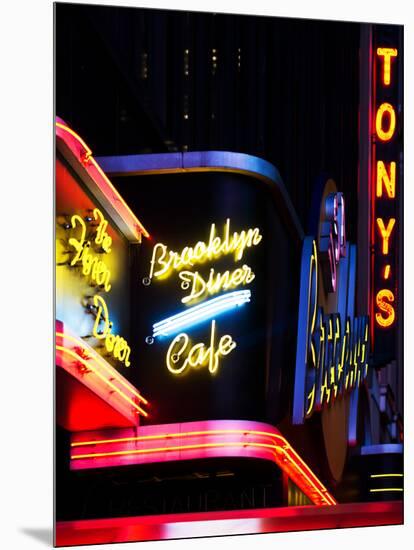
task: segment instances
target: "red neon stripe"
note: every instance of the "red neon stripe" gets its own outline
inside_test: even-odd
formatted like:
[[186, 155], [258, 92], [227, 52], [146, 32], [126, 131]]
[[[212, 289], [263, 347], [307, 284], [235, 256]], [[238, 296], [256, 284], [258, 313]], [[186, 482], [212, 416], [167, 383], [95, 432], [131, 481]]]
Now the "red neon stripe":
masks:
[[[81, 377], [81, 382], [94, 391], [111, 406], [117, 409], [111, 398], [111, 394], [119, 398], [118, 405], [124, 408], [128, 415], [135, 425], [138, 413], [148, 418], [148, 414], [139, 404], [148, 404], [148, 400], [142, 397], [133, 385], [128, 381], [90, 346], [82, 340], [72, 334], [67, 326], [63, 327], [63, 323], [57, 322], [56, 338], [57, 364], [79, 379], [78, 370], [73, 366], [78, 363], [84, 366], [89, 373], [87, 377]], [[71, 357], [72, 361], [68, 361], [67, 357]], [[130, 407], [130, 413], [125, 407]]]
[[62, 339], [67, 339], [72, 341], [80, 348], [79, 352], [77, 349], [70, 350], [81, 356], [82, 352], [85, 352], [101, 365], [105, 370], [109, 372], [111, 378], [115, 379], [129, 391], [135, 395], [142, 402], [147, 405], [148, 401], [142, 396], [130, 382], [117, 373], [117, 371], [110, 365], [90, 346], [80, 339], [73, 336], [67, 333], [57, 331], [56, 336], [62, 338], [59, 342], [57, 338], [57, 344], [62, 345]]
[[64, 522], [56, 522], [56, 545], [63, 546], [117, 542], [163, 540], [175, 538], [191, 538], [205, 536], [252, 534], [369, 526], [390, 525], [402, 524], [403, 518], [403, 506], [401, 501], [387, 502], [341, 504], [334, 507], [318, 507], [308, 506], [229, 511], [205, 512], [84, 520]]

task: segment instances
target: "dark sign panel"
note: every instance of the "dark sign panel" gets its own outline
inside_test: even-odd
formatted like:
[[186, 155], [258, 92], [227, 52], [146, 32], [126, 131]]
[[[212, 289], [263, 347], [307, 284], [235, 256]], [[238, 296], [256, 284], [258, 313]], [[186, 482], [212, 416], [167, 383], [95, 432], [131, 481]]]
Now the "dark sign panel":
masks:
[[131, 379], [146, 394], [151, 396], [151, 422], [158, 423], [227, 418], [271, 421], [275, 423], [287, 414], [294, 369], [299, 266], [298, 250], [289, 238], [286, 226], [265, 184], [252, 177], [240, 174], [214, 172], [120, 178], [115, 183], [134, 211], [138, 211], [152, 237], [143, 243], [133, 271], [133, 345], [140, 349], [140, 362]]

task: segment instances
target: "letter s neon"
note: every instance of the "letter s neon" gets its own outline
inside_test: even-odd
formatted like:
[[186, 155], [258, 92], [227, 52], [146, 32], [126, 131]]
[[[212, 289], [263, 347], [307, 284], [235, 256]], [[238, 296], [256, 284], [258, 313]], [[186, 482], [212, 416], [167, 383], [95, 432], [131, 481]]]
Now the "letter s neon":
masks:
[[[381, 327], [386, 328], [390, 326], [394, 323], [395, 319], [395, 308], [388, 302], [394, 302], [395, 298], [393, 292], [387, 289], [382, 289], [377, 293], [376, 298], [376, 304], [379, 309], [382, 313], [377, 312], [375, 316], [377, 324]], [[387, 316], [383, 317], [383, 312]]]

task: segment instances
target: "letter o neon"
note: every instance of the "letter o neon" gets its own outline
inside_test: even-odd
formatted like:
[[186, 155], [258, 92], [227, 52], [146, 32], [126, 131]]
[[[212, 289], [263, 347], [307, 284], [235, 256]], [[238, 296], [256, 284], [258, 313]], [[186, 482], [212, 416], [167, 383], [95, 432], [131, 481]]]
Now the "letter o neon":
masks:
[[[393, 137], [395, 130], [396, 122], [396, 118], [395, 111], [392, 105], [388, 103], [382, 103], [378, 109], [376, 117], [376, 132], [378, 137], [383, 141], [389, 141]], [[385, 131], [383, 128], [383, 120], [385, 113], [388, 113], [389, 119], [389, 125], [388, 130]]]

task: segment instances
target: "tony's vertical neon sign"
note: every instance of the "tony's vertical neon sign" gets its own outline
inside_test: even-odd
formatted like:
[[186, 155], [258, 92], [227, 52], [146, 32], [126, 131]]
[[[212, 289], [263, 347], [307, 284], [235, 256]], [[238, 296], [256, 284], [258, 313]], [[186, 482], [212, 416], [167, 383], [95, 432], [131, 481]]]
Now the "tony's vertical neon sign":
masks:
[[388, 355], [393, 352], [395, 328], [398, 321], [398, 244], [398, 236], [400, 228], [399, 209], [401, 173], [401, 155], [402, 111], [399, 97], [401, 57], [402, 53], [398, 34], [385, 32], [381, 25], [376, 30], [373, 51], [374, 61], [373, 88], [373, 119], [372, 123], [373, 153], [372, 209], [371, 240], [373, 254], [372, 269], [372, 314], [374, 333], [374, 343], [380, 357]]

